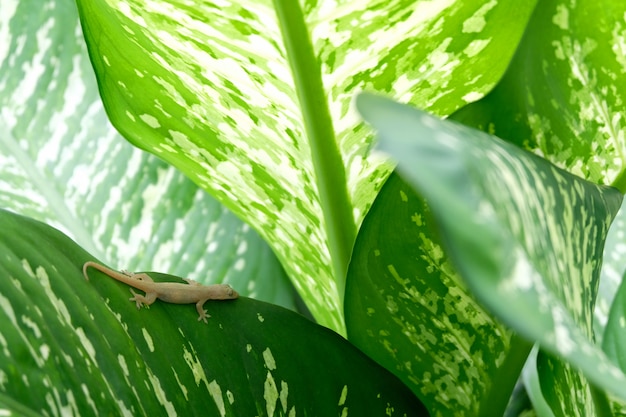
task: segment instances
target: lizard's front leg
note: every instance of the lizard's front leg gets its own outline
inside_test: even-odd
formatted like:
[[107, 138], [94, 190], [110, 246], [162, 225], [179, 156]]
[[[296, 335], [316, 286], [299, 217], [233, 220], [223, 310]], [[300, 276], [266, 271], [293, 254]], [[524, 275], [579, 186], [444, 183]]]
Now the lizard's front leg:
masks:
[[135, 301], [137, 309], [140, 309], [142, 306], [144, 304], [148, 306], [155, 302], [157, 298], [157, 292], [148, 292], [144, 295], [146, 296], [136, 293], [131, 287], [130, 291], [133, 295], [133, 297], [129, 298], [129, 301]]
[[206, 310], [203, 309], [203, 305], [207, 300], [206, 299], [202, 300], [201, 300], [196, 303], [196, 308], [199, 315], [198, 320], [199, 321], [203, 321], [208, 324], [207, 318], [210, 318], [210, 315], [208, 315]]

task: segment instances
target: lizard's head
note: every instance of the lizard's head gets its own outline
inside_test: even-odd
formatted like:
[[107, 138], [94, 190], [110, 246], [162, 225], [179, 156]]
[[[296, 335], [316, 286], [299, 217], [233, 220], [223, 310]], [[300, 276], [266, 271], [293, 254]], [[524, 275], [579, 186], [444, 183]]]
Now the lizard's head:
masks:
[[239, 295], [230, 285], [226, 284], [219, 284], [216, 286], [218, 289], [218, 291], [216, 291], [215, 298], [212, 299], [215, 299], [226, 300], [231, 299], [235, 299], [239, 297]]

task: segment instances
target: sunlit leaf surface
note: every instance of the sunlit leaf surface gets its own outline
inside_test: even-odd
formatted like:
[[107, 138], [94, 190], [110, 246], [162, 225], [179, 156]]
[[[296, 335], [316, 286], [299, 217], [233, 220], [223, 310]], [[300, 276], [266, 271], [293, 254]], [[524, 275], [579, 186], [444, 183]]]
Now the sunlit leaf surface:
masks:
[[[273, 253], [257, 234], [179, 172], [156, 158], [130, 146], [114, 130], [104, 113], [80, 28], [75, 3], [71, 0], [57, 0], [45, 2], [26, 0], [3, 0], [0, 9], [0, 177], [0, 206], [56, 226], [74, 238], [82, 247], [117, 267], [128, 269], [158, 269], [208, 282], [228, 281], [237, 285], [245, 295], [293, 307], [292, 289]], [[43, 7], [45, 12], [33, 13]]]
[[272, 246], [316, 318], [325, 325], [343, 331], [341, 304], [345, 275], [355, 231], [391, 166], [370, 155], [371, 137], [349, 105], [354, 93], [363, 87], [390, 90], [445, 115], [487, 92], [501, 77], [535, 2], [498, 1], [466, 3], [447, 1], [404, 1], [338, 4], [328, 1], [299, 4], [291, 1], [240, 3], [209, 2], [88, 0], [78, 2], [83, 27], [107, 111], [114, 125], [133, 143], [170, 162], [257, 229]]

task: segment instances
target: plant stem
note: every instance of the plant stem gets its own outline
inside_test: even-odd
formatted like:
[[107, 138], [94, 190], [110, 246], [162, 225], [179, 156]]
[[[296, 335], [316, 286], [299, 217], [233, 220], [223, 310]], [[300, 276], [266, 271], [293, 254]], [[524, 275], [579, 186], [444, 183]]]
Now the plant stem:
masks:
[[283, 37], [287, 56], [289, 60], [311, 150], [312, 159], [324, 222], [328, 238], [329, 249], [338, 293], [342, 305], [348, 264], [356, 234], [356, 228], [352, 211], [352, 205], [348, 195], [346, 177], [343, 160], [335, 139], [334, 129], [322, 80], [320, 65], [314, 52], [299, 1], [293, 0], [274, 0], [275, 6]]

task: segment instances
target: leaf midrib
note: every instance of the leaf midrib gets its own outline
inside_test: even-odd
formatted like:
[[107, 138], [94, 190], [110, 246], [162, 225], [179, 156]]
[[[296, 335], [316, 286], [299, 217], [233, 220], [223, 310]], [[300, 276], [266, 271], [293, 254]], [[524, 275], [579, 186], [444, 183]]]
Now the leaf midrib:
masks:
[[338, 295], [342, 306], [348, 264], [356, 235], [356, 227], [352, 213], [352, 205], [348, 194], [346, 176], [342, 157], [336, 142], [334, 129], [323, 85], [319, 63], [315, 55], [299, 3], [292, 0], [273, 0], [284, 41], [287, 57], [289, 61], [311, 150], [312, 159], [324, 222], [328, 238], [328, 243]]

